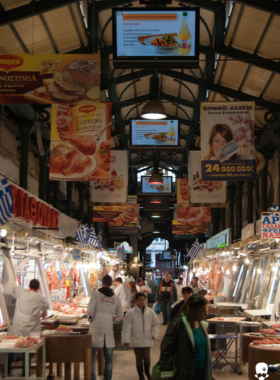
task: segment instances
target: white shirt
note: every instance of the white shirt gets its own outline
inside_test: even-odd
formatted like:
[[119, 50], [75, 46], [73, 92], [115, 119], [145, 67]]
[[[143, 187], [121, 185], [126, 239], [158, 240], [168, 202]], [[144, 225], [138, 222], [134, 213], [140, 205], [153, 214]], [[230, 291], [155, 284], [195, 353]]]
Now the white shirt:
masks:
[[181, 302], [183, 299], [182, 292], [182, 288], [183, 290], [184, 286], [183, 284], [179, 285], [180, 284], [176, 283], [177, 292], [178, 296], [178, 300], [175, 302], [177, 303]]
[[126, 283], [133, 282], [135, 283], [135, 281], [134, 277], [130, 276], [127, 276], [126, 279]]
[[137, 292], [141, 292], [141, 286], [137, 285], [136, 286]]
[[126, 312], [131, 309], [132, 294], [130, 289], [125, 285], [124, 284], [120, 284], [115, 290], [115, 294], [121, 299], [122, 307], [123, 307], [123, 311]]
[[46, 300], [43, 296], [36, 292], [22, 288], [23, 287], [16, 286], [13, 290], [13, 296], [17, 299], [14, 317], [13, 319], [12, 330], [13, 335], [16, 335], [25, 337], [29, 336], [31, 332], [40, 332], [41, 330], [40, 311], [47, 311], [49, 306]]
[[115, 280], [117, 276], [117, 272], [113, 269], [109, 272], [109, 277], [110, 275], [113, 281]]

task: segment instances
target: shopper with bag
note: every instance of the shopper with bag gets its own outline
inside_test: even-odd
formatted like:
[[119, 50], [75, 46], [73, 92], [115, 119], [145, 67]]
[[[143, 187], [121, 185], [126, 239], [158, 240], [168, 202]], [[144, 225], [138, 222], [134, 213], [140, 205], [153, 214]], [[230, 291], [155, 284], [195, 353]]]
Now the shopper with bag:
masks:
[[161, 344], [161, 353], [160, 360], [153, 369], [153, 373], [152, 380], [171, 380], [176, 378], [176, 380], [212, 380], [211, 359], [211, 349], [207, 331], [208, 323], [204, 322], [207, 312], [207, 301], [202, 295], [193, 295], [188, 299], [187, 303], [183, 306], [181, 314], [171, 321]]
[[163, 312], [163, 325], [167, 325], [169, 322], [171, 310], [171, 305], [175, 303], [178, 299], [176, 286], [174, 282], [170, 279], [170, 274], [166, 273], [163, 280], [158, 284], [156, 291], [156, 297], [155, 295], [156, 300], [160, 305]]
[[[144, 372], [145, 371], [148, 380], [151, 380], [150, 367], [151, 360], [150, 356], [150, 352], [154, 339], [157, 337], [159, 324], [158, 319], [154, 311], [146, 306], [146, 295], [140, 292], [136, 294], [136, 303], [135, 307], [128, 311], [123, 322], [122, 335], [122, 342], [124, 345], [133, 347], [135, 352], [137, 369], [139, 376], [139, 380], [144, 380]], [[143, 363], [144, 365], [144, 371], [143, 370]]]

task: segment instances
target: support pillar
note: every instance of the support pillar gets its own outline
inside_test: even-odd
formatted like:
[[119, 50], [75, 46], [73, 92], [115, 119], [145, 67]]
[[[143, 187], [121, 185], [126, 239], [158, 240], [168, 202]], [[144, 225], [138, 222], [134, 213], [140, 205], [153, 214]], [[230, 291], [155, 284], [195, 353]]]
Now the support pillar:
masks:
[[72, 217], [72, 197], [73, 185], [73, 181], [67, 181], [67, 207], [66, 212], [69, 217]]
[[54, 181], [54, 185], [53, 190], [54, 194], [53, 199], [53, 204], [54, 208], [58, 209], [59, 211], [59, 206], [60, 192], [59, 194], [60, 190], [60, 182], [58, 181]]
[[85, 196], [87, 188], [87, 184], [82, 183], [78, 183], [79, 199], [79, 219], [80, 219], [82, 224], [84, 224], [84, 219], [85, 221], [84, 214], [84, 204]]
[[34, 125], [34, 120], [29, 120], [25, 119], [27, 120], [21, 120], [17, 121], [20, 134], [20, 150], [21, 154], [20, 161], [20, 186], [26, 190], [27, 190], [28, 186], [28, 164], [29, 148], [31, 135]]
[[253, 223], [253, 198], [254, 182], [252, 181], [248, 181], [247, 184], [247, 218], [248, 224]]
[[220, 208], [221, 218], [221, 230], [222, 232], [225, 228], [226, 230], [226, 226], [225, 213], [226, 209], [224, 208]]
[[262, 170], [261, 171], [261, 211], [267, 211], [267, 183], [268, 165], [268, 158], [265, 154], [264, 156], [265, 160], [265, 164]]
[[235, 187], [234, 183], [232, 183], [228, 186], [227, 187], [227, 191], [229, 207], [229, 228], [231, 228], [231, 234], [233, 238], [234, 236], [234, 203]]
[[219, 209], [217, 208], [212, 208], [211, 212], [212, 214], [213, 230], [213, 235], [215, 235], [219, 233], [220, 231], [220, 216]]
[[49, 172], [48, 168], [49, 166], [49, 157], [50, 143], [45, 140], [44, 139], [43, 144], [45, 154], [44, 156], [40, 156], [39, 159], [40, 172], [39, 177], [39, 198], [43, 200], [44, 201], [46, 201], [47, 197], [46, 195]]
[[280, 202], [280, 169], [280, 132], [279, 127], [278, 129], [274, 129], [274, 138], [277, 144], [277, 148], [278, 164], [278, 184], [277, 188], [278, 194], [278, 205]]
[[238, 239], [241, 238], [242, 226], [243, 228], [242, 221], [242, 202], [243, 186], [244, 182], [240, 181], [238, 182], [236, 182], [236, 236], [234, 236]]

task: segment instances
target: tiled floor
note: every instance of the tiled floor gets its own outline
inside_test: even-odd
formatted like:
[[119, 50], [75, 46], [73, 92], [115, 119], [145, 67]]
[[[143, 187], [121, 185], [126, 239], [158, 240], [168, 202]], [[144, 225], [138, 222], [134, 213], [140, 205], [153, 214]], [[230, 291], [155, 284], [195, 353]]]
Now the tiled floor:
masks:
[[[138, 380], [138, 377], [135, 364], [135, 358], [134, 353], [132, 349], [126, 350], [114, 350], [114, 357], [113, 380]], [[232, 371], [229, 372], [223, 371], [221, 369], [213, 371], [213, 376], [215, 380], [223, 379], [238, 379], [242, 380], [247, 379], [247, 366], [243, 366], [243, 373], [240, 377]], [[161, 325], [159, 329], [159, 333], [151, 352], [152, 366], [156, 364], [159, 359], [160, 351], [160, 345], [166, 329], [166, 326]], [[14, 376], [20, 376], [20, 370], [14, 370], [13, 373]], [[97, 376], [97, 380], [103, 380], [103, 376]], [[31, 378], [35, 376], [35, 370], [33, 370]], [[81, 373], [80, 379], [84, 380], [83, 373]], [[162, 318], [160, 318], [160, 323], [162, 323]], [[220, 365], [221, 368], [227, 364], [223, 365]]]

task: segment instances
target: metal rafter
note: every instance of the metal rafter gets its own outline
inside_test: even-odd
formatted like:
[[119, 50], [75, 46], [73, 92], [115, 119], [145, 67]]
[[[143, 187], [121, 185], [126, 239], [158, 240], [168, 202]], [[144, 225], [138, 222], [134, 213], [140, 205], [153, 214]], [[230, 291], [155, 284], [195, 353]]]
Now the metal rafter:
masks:
[[75, 27], [80, 43], [83, 48], [84, 46], [84, 44], [83, 39], [78, 26], [77, 20], [76, 20], [74, 12], [71, 5], [68, 5], [68, 8], [70, 12], [71, 17]]
[[53, 48], [56, 54], [59, 54], [59, 51], [56, 45], [52, 35], [46, 22], [43, 15], [41, 15], [43, 14], [39, 15], [40, 19], [47, 34]]

